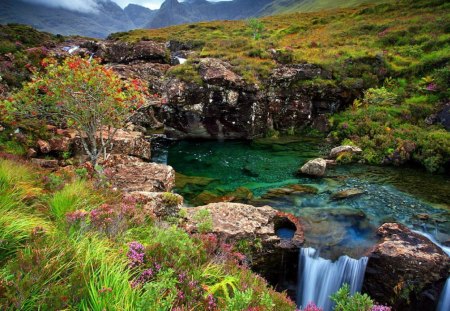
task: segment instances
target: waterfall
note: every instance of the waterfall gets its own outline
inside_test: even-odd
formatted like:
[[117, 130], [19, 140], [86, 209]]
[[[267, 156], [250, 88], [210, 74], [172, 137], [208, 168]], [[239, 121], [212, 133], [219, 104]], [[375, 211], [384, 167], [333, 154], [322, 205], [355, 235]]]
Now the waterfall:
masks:
[[368, 260], [368, 257], [363, 257], [358, 260], [345, 256], [340, 257], [337, 261], [333, 262], [318, 256], [318, 252], [312, 248], [302, 248], [299, 257], [299, 270], [297, 300], [297, 305], [305, 307], [309, 302], [313, 302], [325, 311], [331, 311], [333, 303], [329, 297], [337, 291], [345, 283], [350, 284], [351, 294], [361, 290], [365, 271]]
[[446, 311], [450, 310], [450, 277], [449, 277], [446, 282], [443, 290], [440, 297], [437, 309], [437, 311]]

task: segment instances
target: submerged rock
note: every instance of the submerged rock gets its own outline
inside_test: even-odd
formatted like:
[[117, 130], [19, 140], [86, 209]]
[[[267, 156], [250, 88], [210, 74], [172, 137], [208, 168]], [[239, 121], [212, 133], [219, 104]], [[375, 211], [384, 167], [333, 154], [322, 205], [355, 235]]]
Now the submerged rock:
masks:
[[332, 193], [331, 199], [334, 200], [342, 200], [344, 199], [356, 197], [361, 195], [365, 193], [365, 191], [360, 189], [354, 188], [350, 188], [352, 189], [348, 189], [337, 192], [333, 194]]
[[327, 164], [325, 160], [321, 158], [317, 158], [309, 161], [300, 168], [300, 172], [304, 174], [319, 177], [321, 177], [325, 175], [326, 169]]
[[206, 186], [214, 181], [215, 181], [215, 179], [201, 176], [190, 176], [186, 175], [176, 172], [176, 187], [179, 188], [183, 188], [187, 186], [187, 185], [202, 186]]
[[146, 162], [136, 157], [121, 155], [113, 155], [102, 164], [113, 186], [125, 192], [143, 191], [146, 192], [166, 192], [171, 190], [175, 184], [175, 172], [172, 167], [166, 165]]
[[395, 223], [386, 223], [379, 228], [377, 232], [381, 239], [369, 254], [369, 260], [366, 271], [363, 289], [378, 302], [392, 305], [395, 310], [434, 310], [438, 301], [441, 290], [449, 274], [450, 258], [437, 246], [425, 237], [413, 232], [403, 225]]

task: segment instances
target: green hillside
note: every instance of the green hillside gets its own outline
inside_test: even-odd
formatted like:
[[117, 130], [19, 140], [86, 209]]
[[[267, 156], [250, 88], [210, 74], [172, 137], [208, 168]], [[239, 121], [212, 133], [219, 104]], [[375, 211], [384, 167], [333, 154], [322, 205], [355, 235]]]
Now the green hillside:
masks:
[[275, 0], [270, 4], [265, 7], [262, 11], [263, 16], [283, 13], [302, 12], [312, 12], [316, 11], [333, 9], [338, 8], [346, 8], [355, 7], [359, 5], [371, 3], [379, 3], [384, 1], [382, 0], [300, 0], [302, 1], [294, 0]]

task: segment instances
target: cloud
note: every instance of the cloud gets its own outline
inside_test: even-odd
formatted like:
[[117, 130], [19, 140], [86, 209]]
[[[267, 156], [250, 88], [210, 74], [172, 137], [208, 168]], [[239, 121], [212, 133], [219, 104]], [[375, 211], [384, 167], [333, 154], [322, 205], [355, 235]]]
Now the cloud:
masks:
[[56, 8], [62, 8], [67, 9], [72, 11], [76, 11], [86, 13], [96, 13], [98, 10], [98, 0], [24, 0], [24, 1], [35, 4], [40, 5]]

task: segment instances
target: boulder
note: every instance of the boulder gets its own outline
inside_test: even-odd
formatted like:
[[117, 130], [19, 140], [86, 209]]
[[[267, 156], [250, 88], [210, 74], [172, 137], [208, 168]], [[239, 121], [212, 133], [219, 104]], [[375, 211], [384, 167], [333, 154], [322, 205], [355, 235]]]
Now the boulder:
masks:
[[158, 63], [162, 63], [166, 62], [166, 51], [165, 44], [152, 41], [142, 41], [135, 43], [130, 43], [119, 41], [116, 42], [112, 41], [105, 41], [101, 42], [90, 42], [89, 47], [90, 50], [95, 52], [98, 57], [102, 58], [104, 62], [111, 63], [129, 63], [133, 61], [139, 60]]
[[268, 206], [258, 207], [237, 203], [223, 203], [213, 203], [203, 206], [188, 209], [188, 214], [187, 229], [195, 232], [197, 224], [196, 215], [201, 210], [208, 210], [211, 216], [213, 225], [212, 232], [216, 234], [223, 239], [228, 241], [235, 242], [242, 240], [249, 240], [260, 239], [263, 245], [277, 246], [281, 246], [281, 239], [276, 235], [276, 231], [281, 226], [290, 226], [296, 229], [294, 237], [290, 243], [283, 244], [284, 247], [300, 246], [303, 242], [303, 231], [299, 223], [295, 223], [292, 219], [296, 219], [294, 216], [288, 217], [286, 213], [281, 213]]
[[102, 163], [103, 167], [113, 186], [124, 192], [133, 192], [137, 191], [152, 192], [168, 192], [175, 186], [175, 172], [172, 167], [166, 165], [154, 163], [149, 163], [135, 157], [122, 155], [113, 155], [107, 160]]
[[153, 192], [137, 191], [129, 193], [129, 195], [136, 199], [136, 203], [142, 204], [145, 214], [151, 214], [157, 217], [161, 218], [173, 216], [177, 216], [183, 204], [183, 197], [177, 194], [172, 193], [168, 192]]
[[309, 161], [300, 168], [300, 172], [304, 174], [319, 177], [321, 177], [325, 175], [326, 169], [327, 164], [325, 160], [321, 158], [317, 158]]
[[33, 148], [29, 148], [27, 151], [27, 157], [29, 158], [33, 158], [37, 156], [37, 151]]
[[231, 70], [231, 65], [218, 59], [212, 58], [205, 58], [200, 60], [200, 68], [199, 72], [203, 81], [209, 84], [227, 86], [238, 86], [243, 84], [243, 79], [238, 75]]
[[51, 151], [64, 152], [65, 152], [69, 151], [71, 142], [70, 138], [66, 137], [57, 137], [59, 138], [55, 138], [51, 139], [48, 141], [51, 149]]
[[40, 152], [46, 154], [50, 152], [51, 151], [51, 147], [48, 141], [47, 141], [40, 139], [37, 141], [37, 145], [38, 147]]
[[377, 230], [380, 241], [374, 247], [370, 253], [364, 281], [363, 290], [379, 303], [385, 303], [393, 306], [394, 310], [434, 310], [446, 279], [449, 275], [450, 259], [441, 249], [424, 236], [413, 232], [403, 225], [395, 223], [386, 223]]
[[32, 158], [31, 161], [31, 163], [35, 164], [43, 168], [47, 168], [54, 169], [58, 168], [58, 161], [53, 159], [46, 159]]
[[343, 146], [336, 147], [331, 150], [329, 156], [330, 158], [334, 159], [338, 158], [341, 154], [345, 153], [358, 154], [362, 152], [362, 149], [358, 147], [354, 146], [347, 145], [343, 145]]

